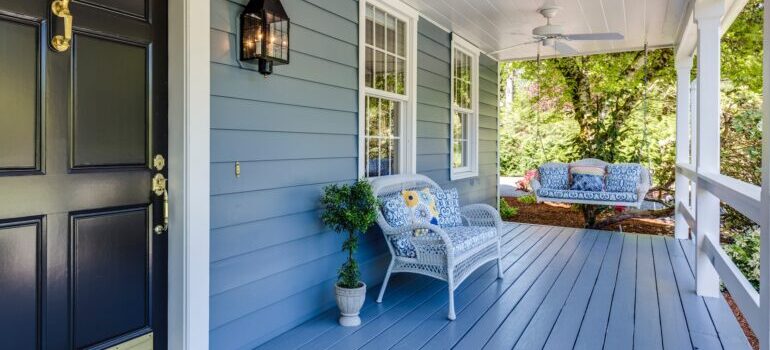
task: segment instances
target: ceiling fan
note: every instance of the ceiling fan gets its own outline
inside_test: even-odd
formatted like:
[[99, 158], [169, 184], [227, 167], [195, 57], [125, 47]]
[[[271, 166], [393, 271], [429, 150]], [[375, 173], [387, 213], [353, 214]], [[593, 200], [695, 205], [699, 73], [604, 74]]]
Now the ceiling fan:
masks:
[[509, 50], [517, 47], [536, 43], [540, 45], [553, 47], [559, 53], [565, 55], [572, 55], [579, 52], [564, 41], [604, 40], [621, 40], [625, 37], [621, 34], [612, 32], [606, 33], [564, 34], [562, 25], [551, 24], [551, 19], [555, 17], [561, 7], [553, 5], [548, 5], [537, 10], [542, 16], [546, 18], [547, 24], [537, 27], [532, 30], [532, 36], [534, 40], [522, 43], [492, 52], [491, 54], [495, 54]]

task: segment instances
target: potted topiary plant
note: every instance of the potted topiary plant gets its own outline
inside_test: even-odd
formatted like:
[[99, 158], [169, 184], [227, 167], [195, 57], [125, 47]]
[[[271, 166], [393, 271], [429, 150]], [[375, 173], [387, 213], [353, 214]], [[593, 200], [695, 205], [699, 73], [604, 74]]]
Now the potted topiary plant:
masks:
[[377, 199], [374, 195], [370, 184], [366, 181], [359, 180], [352, 185], [330, 185], [324, 188], [324, 192], [321, 198], [322, 214], [321, 218], [324, 224], [339, 233], [348, 234], [342, 245], [342, 250], [347, 253], [347, 260], [338, 271], [338, 280], [335, 286], [336, 298], [341, 314], [339, 323], [344, 326], [358, 326], [361, 322], [359, 315], [360, 310], [365, 300], [366, 286], [360, 279], [360, 271], [354, 255], [358, 247], [358, 234], [363, 234], [375, 223], [379, 204]]

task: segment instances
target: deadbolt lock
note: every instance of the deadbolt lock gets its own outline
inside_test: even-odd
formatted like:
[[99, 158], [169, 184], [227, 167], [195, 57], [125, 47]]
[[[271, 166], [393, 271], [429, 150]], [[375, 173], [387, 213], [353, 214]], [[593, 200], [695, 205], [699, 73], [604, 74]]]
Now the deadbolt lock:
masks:
[[153, 177], [152, 182], [152, 191], [158, 196], [163, 196], [166, 191], [167, 180], [166, 179], [163, 174], [159, 173]]
[[153, 161], [153, 165], [156, 171], [161, 171], [165, 167], [166, 161], [165, 163], [165, 159], [162, 154], [158, 154], [154, 157]]

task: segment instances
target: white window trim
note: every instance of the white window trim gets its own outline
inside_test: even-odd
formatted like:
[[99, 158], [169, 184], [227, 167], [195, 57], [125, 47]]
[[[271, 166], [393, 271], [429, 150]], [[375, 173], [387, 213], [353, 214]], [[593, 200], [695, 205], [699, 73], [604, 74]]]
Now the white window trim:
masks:
[[[457, 180], [466, 178], [477, 177], [479, 173], [479, 156], [478, 154], [479, 144], [479, 63], [480, 49], [461, 37], [454, 33], [452, 34], [451, 63], [451, 95], [450, 99], [454, 98], [455, 71], [454, 66], [456, 49], [472, 57], [471, 68], [471, 82], [472, 86], [471, 97], [471, 102], [472, 110], [456, 107], [453, 100], [451, 103], [450, 126], [450, 180]], [[469, 113], [468, 124], [468, 166], [460, 168], [453, 168], [454, 152], [454, 117], [456, 110], [465, 113]]]
[[[358, 117], [359, 130], [358, 141], [358, 178], [366, 178], [365, 159], [366, 96], [369, 95], [402, 101], [404, 107], [400, 122], [400, 135], [401, 143], [399, 165], [399, 174], [414, 174], [416, 170], [416, 126], [417, 54], [417, 28], [419, 17], [419, 12], [399, 1], [371, 0], [360, 0], [359, 5], [359, 90]], [[365, 87], [366, 13], [366, 4], [371, 4], [385, 10], [390, 14], [405, 22], [407, 30], [407, 64], [406, 97], [396, 94]]]

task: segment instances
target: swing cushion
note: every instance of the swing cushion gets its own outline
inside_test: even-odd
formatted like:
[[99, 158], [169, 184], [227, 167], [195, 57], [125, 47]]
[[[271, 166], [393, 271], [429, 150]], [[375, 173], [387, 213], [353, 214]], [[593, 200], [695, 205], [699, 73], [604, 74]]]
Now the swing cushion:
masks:
[[569, 165], [562, 163], [548, 163], [543, 165], [539, 169], [539, 174], [541, 186], [544, 188], [558, 190], [569, 190]]
[[638, 194], [634, 192], [622, 192], [588, 191], [566, 190], [557, 190], [544, 188], [540, 188], [537, 192], [538, 196], [548, 198], [591, 201], [614, 202], [625, 202], [632, 203], [638, 201]]
[[641, 171], [641, 166], [637, 164], [611, 164], [607, 166], [606, 187], [606, 191], [611, 192], [635, 192], [640, 181]]

